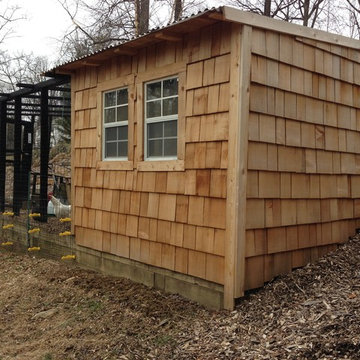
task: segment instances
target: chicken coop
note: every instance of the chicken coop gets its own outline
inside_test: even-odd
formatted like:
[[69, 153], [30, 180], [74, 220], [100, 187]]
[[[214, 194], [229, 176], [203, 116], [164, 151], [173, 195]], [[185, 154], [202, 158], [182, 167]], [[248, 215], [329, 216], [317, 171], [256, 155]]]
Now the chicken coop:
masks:
[[172, 292], [176, 292], [211, 306], [233, 308], [235, 299], [243, 296], [246, 290], [260, 287], [278, 275], [304, 265], [331, 251], [356, 231], [360, 214], [360, 42], [352, 39], [248, 13], [229, 7], [221, 7], [203, 12], [133, 39], [58, 66], [48, 72], [52, 75], [71, 75], [72, 118], [72, 180], [73, 230], [78, 248], [89, 249], [78, 257], [78, 261]]

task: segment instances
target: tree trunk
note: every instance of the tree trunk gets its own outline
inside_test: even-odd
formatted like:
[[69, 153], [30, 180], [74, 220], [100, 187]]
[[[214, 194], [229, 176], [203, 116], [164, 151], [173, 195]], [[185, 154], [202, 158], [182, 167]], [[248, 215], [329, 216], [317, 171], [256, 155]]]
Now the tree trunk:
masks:
[[303, 18], [303, 26], [308, 26], [309, 20], [310, 3], [310, 0], [304, 0], [303, 11], [304, 11]]
[[272, 16], [271, 15], [271, 0], [265, 0], [264, 5], [264, 15], [268, 17]]
[[146, 33], [149, 29], [149, 0], [135, 0], [135, 21], [136, 35], [140, 35]]
[[183, 5], [182, 0], [174, 0], [174, 20], [176, 21], [180, 19], [182, 15]]

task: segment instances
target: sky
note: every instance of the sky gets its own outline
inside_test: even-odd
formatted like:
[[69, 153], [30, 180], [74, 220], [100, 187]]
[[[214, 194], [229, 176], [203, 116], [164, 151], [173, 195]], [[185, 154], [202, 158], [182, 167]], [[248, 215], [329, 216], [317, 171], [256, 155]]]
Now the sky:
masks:
[[[46, 56], [52, 64], [57, 61], [57, 55], [60, 45], [59, 41], [63, 35], [72, 26], [71, 21], [57, 0], [0, 0], [0, 13], [3, 13], [4, 9], [9, 5], [19, 7], [18, 15], [25, 15], [26, 19], [18, 21], [14, 25], [14, 29], [15, 33], [5, 43], [1, 45], [0, 49], [5, 49], [14, 52], [21, 52], [32, 53], [37, 56]], [[208, 5], [213, 6], [218, 6], [222, 1], [208, 0]], [[71, 0], [67, 2], [71, 3]]]
[[45, 56], [49, 57], [51, 61], [55, 61], [57, 56], [57, 51], [60, 45], [58, 40], [61, 39], [63, 33], [71, 26], [71, 22], [59, 3], [55, 0], [1, 0], [0, 5], [0, 12], [9, 4], [12, 6], [18, 5], [20, 8], [17, 15], [25, 15], [26, 20], [20, 20], [13, 25], [14, 33], [2, 46], [5, 49], [15, 52], [19, 52], [23, 51], [27, 53], [31, 52], [38, 56]]
[[[4, 43], [0, 45], [0, 50], [8, 50], [12, 52], [19, 52], [32, 53], [37, 56], [46, 56], [49, 60], [49, 64], [53, 65], [58, 59], [58, 53], [60, 46], [60, 41], [66, 31], [71, 28], [71, 20], [57, 0], [0, 0], [0, 14], [9, 6], [19, 6], [18, 15], [23, 15], [27, 18], [14, 23], [14, 34]], [[208, 6], [218, 6], [224, 2], [220, 0], [207, 0]], [[66, 0], [71, 4], [73, 0]], [[94, 0], [87, 0], [91, 2]]]

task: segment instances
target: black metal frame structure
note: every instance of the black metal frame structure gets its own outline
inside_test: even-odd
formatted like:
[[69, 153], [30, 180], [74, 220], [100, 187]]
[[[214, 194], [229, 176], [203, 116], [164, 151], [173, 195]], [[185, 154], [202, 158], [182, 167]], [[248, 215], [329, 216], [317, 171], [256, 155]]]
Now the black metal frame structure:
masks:
[[[23, 185], [28, 183], [28, 175], [31, 170], [33, 145], [34, 141], [34, 121], [40, 121], [40, 205], [41, 221], [47, 221], [48, 183], [48, 166], [50, 146], [50, 136], [53, 117], [66, 116], [71, 116], [70, 93], [70, 77], [65, 75], [60, 76], [34, 84], [16, 84], [20, 89], [11, 93], [0, 93], [0, 212], [5, 211], [5, 195], [6, 163], [12, 163], [14, 168], [13, 191], [13, 213], [19, 216], [22, 203], [27, 199], [27, 188]], [[7, 124], [14, 124], [14, 149], [7, 149]], [[9, 154], [13, 155], [13, 161], [6, 158]]]

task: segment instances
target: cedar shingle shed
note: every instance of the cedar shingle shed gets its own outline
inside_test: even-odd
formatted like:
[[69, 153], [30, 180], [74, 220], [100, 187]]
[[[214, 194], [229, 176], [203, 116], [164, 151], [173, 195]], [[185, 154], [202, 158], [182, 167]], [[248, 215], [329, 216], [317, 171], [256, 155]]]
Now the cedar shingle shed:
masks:
[[152, 284], [215, 305], [211, 297], [224, 298], [223, 307], [232, 308], [235, 300], [248, 289], [259, 287], [279, 274], [304, 265], [335, 248], [337, 244], [346, 240], [359, 224], [360, 204], [360, 61], [359, 41], [262, 17], [225, 6], [205, 12], [119, 45], [56, 67], [52, 73], [70, 73], [72, 80], [72, 192], [74, 211], [73, 231], [78, 245], [96, 250], [98, 254], [113, 254], [113, 258], [126, 265], [128, 270], [121, 274], [147, 283], [134, 269], [152, 272]]

